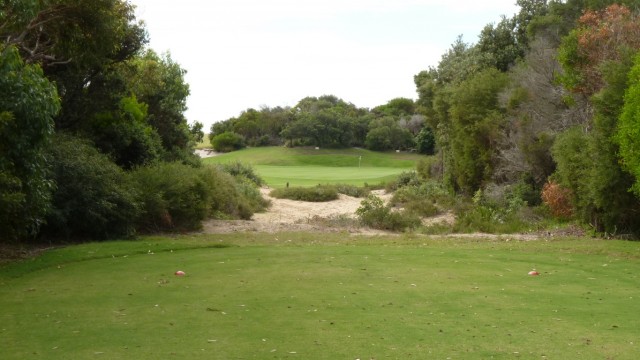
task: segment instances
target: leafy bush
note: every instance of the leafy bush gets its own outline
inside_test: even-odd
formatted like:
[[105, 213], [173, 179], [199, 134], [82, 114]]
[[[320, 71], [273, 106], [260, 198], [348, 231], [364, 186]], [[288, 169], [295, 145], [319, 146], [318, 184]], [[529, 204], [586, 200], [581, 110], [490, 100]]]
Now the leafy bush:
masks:
[[433, 131], [429, 126], [424, 126], [421, 130], [416, 137], [416, 141], [417, 149], [418, 153], [429, 155], [433, 155], [435, 150], [435, 137]]
[[57, 187], [53, 196], [52, 208], [47, 217], [47, 224], [43, 230], [44, 236], [70, 238], [88, 237], [94, 239], [104, 239], [127, 236], [134, 234], [136, 220], [140, 213], [137, 201], [137, 195], [123, 170], [87, 142], [70, 136], [56, 134], [49, 151], [52, 164], [52, 175]]
[[353, 185], [345, 184], [334, 184], [335, 187], [338, 193], [353, 197], [359, 198], [367, 196], [370, 192], [369, 188], [365, 187], [358, 187]]
[[[460, 205], [456, 208], [457, 218], [453, 231], [458, 232], [471, 232], [476, 231], [492, 233], [509, 233], [521, 231], [528, 229], [532, 223], [538, 220], [526, 205], [525, 201], [515, 196], [509, 196], [497, 198], [494, 192], [488, 194], [478, 189], [473, 198], [473, 203], [468, 203]], [[498, 191], [493, 188], [493, 192]]]
[[211, 137], [211, 144], [215, 151], [220, 152], [229, 152], [242, 149], [246, 146], [245, 143], [244, 137], [234, 132], [225, 132]]
[[130, 173], [131, 177], [140, 194], [143, 212], [137, 223], [138, 228], [144, 232], [153, 232], [167, 230], [192, 230], [199, 229], [202, 221], [209, 215], [210, 207], [210, 200], [213, 190], [203, 178], [202, 171], [179, 163], [161, 163], [154, 166], [138, 168]]
[[449, 208], [454, 206], [456, 202], [455, 197], [449, 194], [442, 184], [434, 181], [426, 181], [420, 184], [402, 187], [395, 192], [390, 204], [396, 206], [401, 206], [414, 214], [427, 217], [437, 215], [441, 209]]
[[401, 231], [408, 229], [418, 227], [421, 223], [420, 218], [414, 214], [404, 211], [393, 211], [390, 205], [385, 206], [383, 200], [374, 195], [369, 195], [366, 199], [361, 202], [361, 206], [356, 210], [356, 214], [363, 225], [382, 230]]
[[276, 189], [271, 192], [270, 195], [276, 198], [313, 202], [324, 202], [338, 199], [338, 191], [334, 186], [322, 185], [317, 185], [317, 186], [308, 188], [302, 187], [291, 187], [280, 189]]
[[416, 165], [416, 172], [418, 173], [418, 177], [422, 180], [428, 180], [436, 177], [439, 175], [441, 175], [442, 165], [436, 157], [432, 156], [426, 158], [420, 159]]
[[394, 181], [389, 182], [385, 188], [386, 192], [392, 192], [406, 186], [416, 186], [420, 184], [420, 179], [416, 171], [405, 171], [400, 174], [397, 177]]
[[256, 173], [251, 165], [238, 162], [231, 163], [219, 164], [221, 170], [235, 177], [243, 177], [247, 179], [257, 186], [261, 186], [264, 184], [264, 180]]
[[268, 204], [263, 198], [253, 182], [241, 176], [237, 179], [213, 166], [206, 166], [195, 168], [178, 163], [163, 163], [155, 166], [136, 169], [131, 175], [141, 196], [144, 211], [138, 222], [139, 230], [149, 232], [167, 230], [195, 230], [201, 228], [201, 222], [208, 217], [250, 219], [254, 212], [263, 210]]

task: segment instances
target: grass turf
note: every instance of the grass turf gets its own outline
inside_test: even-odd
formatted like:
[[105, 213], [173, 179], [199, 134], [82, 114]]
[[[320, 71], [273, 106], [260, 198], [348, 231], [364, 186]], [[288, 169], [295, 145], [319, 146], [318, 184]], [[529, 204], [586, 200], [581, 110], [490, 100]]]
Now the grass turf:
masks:
[[365, 184], [376, 184], [390, 180], [400, 173], [414, 168], [417, 161], [425, 156], [403, 153], [386, 153], [374, 152], [362, 149], [323, 149], [271, 147], [245, 149], [202, 160], [206, 163], [221, 163], [238, 161], [251, 164], [270, 187], [283, 187], [288, 183], [293, 186], [313, 186], [319, 184], [329, 184], [342, 183], [361, 186]]
[[[35, 259], [0, 267], [0, 359], [186, 358], [195, 359], [299, 358], [314, 359], [450, 358], [536, 358], [637, 359], [640, 332], [638, 278], [640, 253], [636, 243], [579, 239], [528, 242], [440, 239], [413, 236], [361, 238], [340, 234], [239, 234], [169, 238], [145, 238], [139, 241], [80, 245], [48, 252]], [[543, 275], [534, 278], [526, 273], [534, 267]], [[174, 277], [175, 270], [185, 270], [186, 277]]]

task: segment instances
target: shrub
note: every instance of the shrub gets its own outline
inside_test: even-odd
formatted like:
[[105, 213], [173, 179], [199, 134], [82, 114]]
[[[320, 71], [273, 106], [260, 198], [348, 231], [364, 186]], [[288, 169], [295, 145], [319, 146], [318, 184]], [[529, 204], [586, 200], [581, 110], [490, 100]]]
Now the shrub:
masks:
[[270, 195], [276, 198], [313, 202], [324, 202], [338, 199], [338, 192], [336, 187], [327, 185], [319, 185], [310, 188], [300, 187], [291, 187], [280, 189], [276, 189], [271, 192]]
[[136, 193], [123, 170], [87, 142], [70, 136], [56, 134], [49, 151], [52, 164], [52, 175], [57, 187], [53, 196], [52, 208], [47, 217], [47, 224], [43, 230], [43, 234], [50, 237], [105, 239], [132, 235], [135, 231], [134, 224], [140, 213]]
[[388, 183], [385, 189], [388, 193], [389, 192], [395, 191], [403, 187], [408, 186], [416, 186], [420, 184], [420, 179], [416, 171], [405, 171], [400, 174], [397, 177], [394, 181]]
[[530, 228], [531, 224], [534, 220], [531, 214], [528, 214], [528, 208], [523, 200], [517, 197], [504, 196], [504, 188], [491, 188], [488, 194], [478, 189], [473, 198], [473, 202], [459, 205], [456, 210], [457, 218], [453, 231], [458, 232], [469, 232], [478, 231], [492, 233], [509, 233], [521, 231]]
[[414, 214], [427, 217], [437, 215], [441, 208], [448, 208], [453, 206], [456, 202], [455, 197], [451, 196], [445, 188], [440, 183], [433, 181], [426, 181], [417, 186], [415, 185], [402, 187], [396, 191], [390, 203], [393, 205], [398, 205], [403, 207]]
[[192, 230], [199, 229], [202, 221], [209, 215], [210, 207], [209, 203], [213, 190], [203, 178], [201, 170], [178, 163], [162, 163], [154, 166], [138, 168], [130, 173], [131, 177], [140, 194], [143, 213], [137, 223], [139, 230], [146, 232], [151, 232], [171, 230]]
[[[257, 202], [264, 201], [254, 185], [245, 179], [244, 181], [240, 181], [229, 174], [221, 171], [216, 167], [212, 166], [204, 166], [200, 171], [202, 179], [206, 182], [211, 190], [211, 195], [208, 201], [210, 208], [210, 215], [215, 218], [222, 219], [237, 218], [246, 219], [250, 219], [254, 212], [264, 209]], [[254, 188], [255, 192], [250, 191]]]
[[357, 198], [366, 197], [370, 192], [370, 190], [366, 187], [358, 187], [353, 185], [343, 184], [337, 184], [335, 185], [334, 185], [338, 193]]
[[549, 181], [544, 185], [542, 193], [542, 199], [544, 203], [555, 217], [564, 218], [570, 218], [573, 214], [573, 207], [571, 203], [571, 190], [561, 187], [557, 182]]
[[139, 229], [146, 232], [184, 230], [195, 230], [201, 228], [201, 222], [208, 217], [223, 218], [235, 218], [250, 219], [254, 212], [263, 210], [268, 204], [263, 198], [253, 182], [241, 176], [237, 179], [213, 166], [206, 166], [195, 168], [179, 163], [163, 163], [155, 166], [136, 169], [131, 175], [141, 196], [143, 215], [138, 222]]
[[416, 228], [421, 224], [421, 220], [415, 215], [406, 211], [400, 212], [392, 211], [391, 207], [387, 205], [385, 206], [383, 200], [374, 195], [369, 195], [366, 199], [361, 202], [361, 206], [356, 210], [356, 214], [363, 225], [382, 230], [401, 231], [411, 228]]
[[246, 146], [245, 141], [243, 136], [234, 132], [225, 132], [211, 138], [211, 144], [215, 151], [220, 152], [229, 152], [242, 149]]
[[435, 150], [435, 137], [433, 131], [429, 126], [424, 126], [421, 130], [416, 137], [416, 141], [417, 149], [418, 153], [429, 155], [433, 155]]
[[238, 162], [219, 164], [221, 170], [237, 178], [239, 177], [243, 177], [247, 179], [257, 186], [261, 186], [264, 184], [264, 180], [256, 173], [251, 165]]

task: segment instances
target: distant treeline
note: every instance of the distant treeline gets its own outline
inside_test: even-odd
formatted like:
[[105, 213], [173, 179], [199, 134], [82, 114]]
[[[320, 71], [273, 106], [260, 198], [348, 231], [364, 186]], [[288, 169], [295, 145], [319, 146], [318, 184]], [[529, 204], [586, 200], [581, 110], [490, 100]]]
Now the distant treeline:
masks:
[[310, 146], [334, 148], [365, 147], [371, 150], [381, 151], [394, 150], [411, 150], [426, 154], [433, 154], [435, 142], [432, 129], [425, 124], [425, 116], [418, 113], [416, 105], [412, 99], [396, 98], [371, 110], [358, 107], [332, 95], [326, 95], [319, 97], [308, 97], [303, 99], [294, 107], [263, 108], [259, 110], [248, 109], [236, 117], [212, 125], [210, 135], [212, 145], [219, 151], [230, 151], [247, 146], [263, 146], [284, 145], [293, 147], [298, 146]]

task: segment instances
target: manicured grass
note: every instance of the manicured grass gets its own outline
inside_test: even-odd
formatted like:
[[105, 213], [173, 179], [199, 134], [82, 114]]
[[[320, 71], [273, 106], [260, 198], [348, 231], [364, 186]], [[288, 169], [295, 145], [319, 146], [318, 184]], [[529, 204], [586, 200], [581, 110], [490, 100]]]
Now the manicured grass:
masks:
[[377, 184], [394, 179], [400, 173], [405, 170], [396, 168], [378, 167], [357, 168], [341, 167], [309, 166], [282, 166], [254, 165], [255, 169], [270, 187], [280, 188], [286, 186], [286, 182], [293, 186], [314, 186], [320, 184], [336, 184], [340, 183], [359, 186], [363, 186], [366, 183], [370, 185]]
[[[439, 239], [413, 236], [361, 238], [342, 234], [240, 234], [162, 238], [145, 238], [139, 241], [83, 245], [49, 252], [34, 260], [0, 268], [0, 359], [121, 359], [187, 358], [192, 359], [386, 359], [488, 359], [573, 359], [636, 359], [639, 351], [640, 313], [639, 289], [640, 253], [638, 243], [576, 239], [531, 242]], [[526, 275], [534, 267], [542, 274], [536, 277]], [[185, 270], [186, 277], [174, 277], [175, 270]]]
[[322, 149], [271, 147], [246, 149], [211, 158], [204, 159], [204, 163], [221, 163], [238, 161], [252, 164], [257, 171], [270, 187], [284, 187], [288, 181], [293, 186], [313, 186], [318, 184], [343, 183], [361, 186], [365, 183], [374, 184], [390, 180], [400, 173], [414, 168], [417, 161], [424, 157], [416, 154], [398, 153], [384, 153], [374, 152], [362, 149]]

